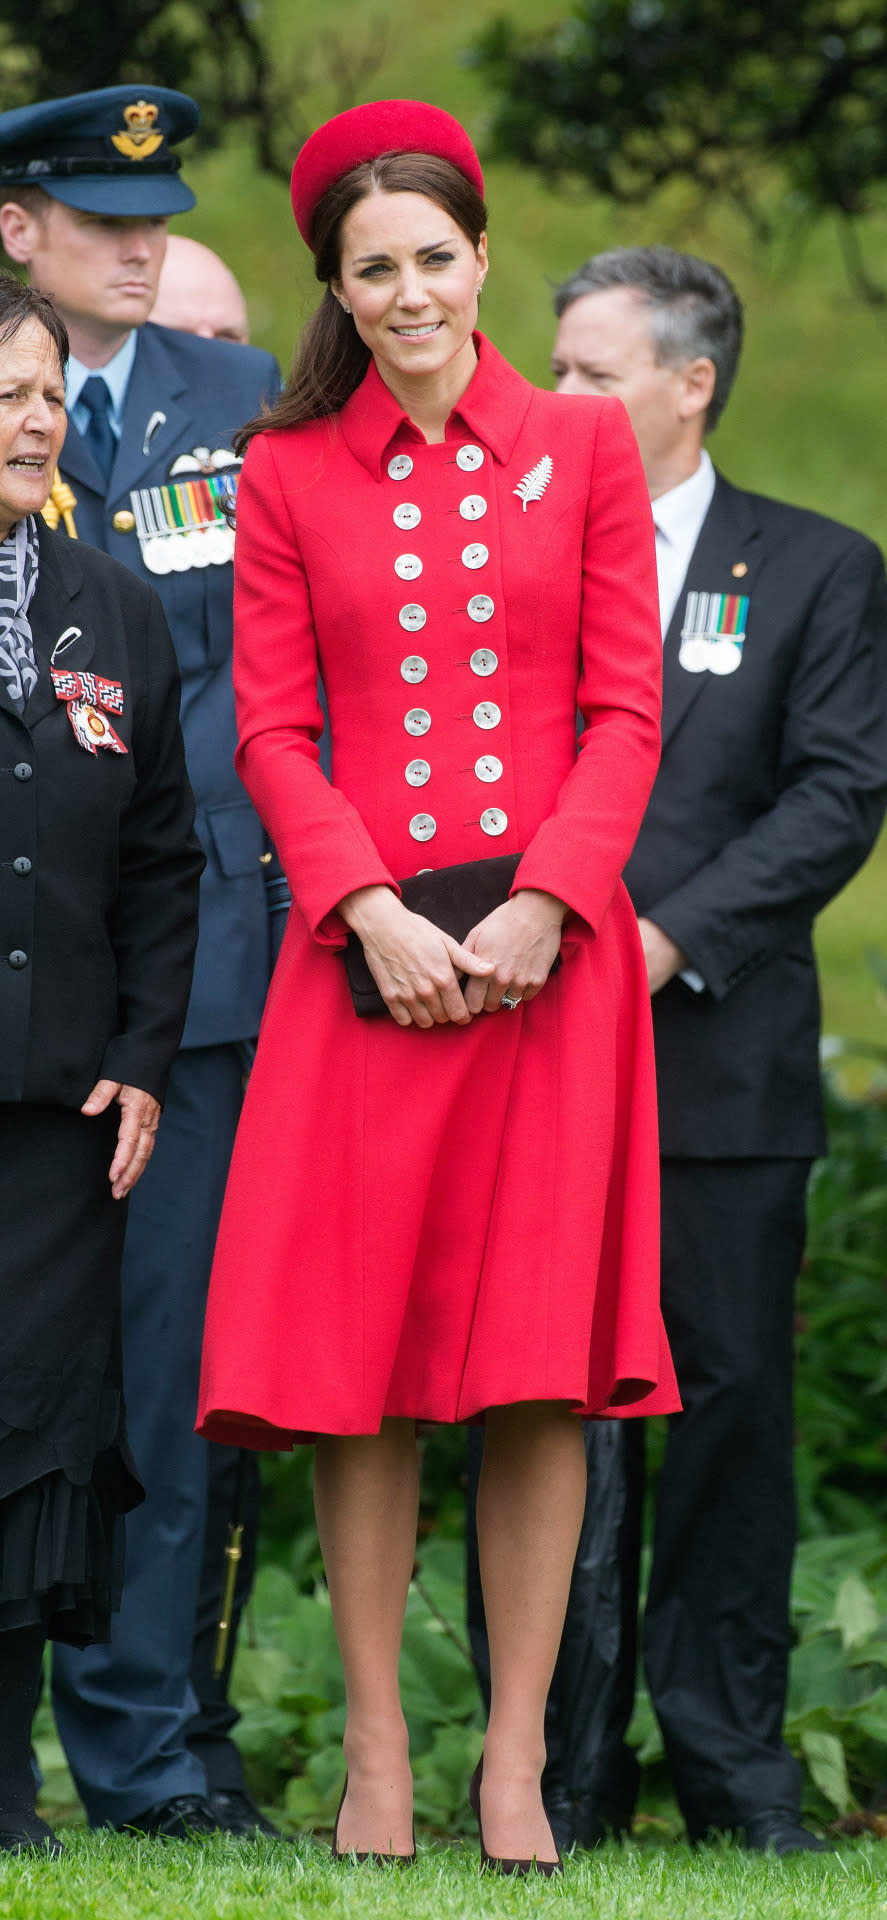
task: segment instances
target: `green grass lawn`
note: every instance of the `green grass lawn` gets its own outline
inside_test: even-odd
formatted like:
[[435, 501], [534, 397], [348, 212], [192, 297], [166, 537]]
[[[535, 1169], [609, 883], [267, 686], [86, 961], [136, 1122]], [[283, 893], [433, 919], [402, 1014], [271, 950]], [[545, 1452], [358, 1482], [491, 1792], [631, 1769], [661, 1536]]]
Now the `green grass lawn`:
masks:
[[185, 1914], [189, 1920], [292, 1920], [293, 1915], [328, 1916], [334, 1920], [455, 1920], [462, 1916], [555, 1916], [566, 1920], [729, 1920], [857, 1920], [887, 1913], [887, 1844], [846, 1843], [833, 1855], [799, 1857], [787, 1863], [754, 1857], [729, 1847], [691, 1850], [615, 1844], [568, 1861], [563, 1881], [508, 1882], [479, 1875], [477, 1849], [471, 1845], [420, 1844], [419, 1865], [407, 1871], [333, 1865], [326, 1847], [309, 1841], [298, 1844], [213, 1842], [200, 1846], [75, 1833], [68, 1837], [68, 1857], [58, 1862], [11, 1861], [0, 1866], [0, 1915], [7, 1920], [174, 1920]]

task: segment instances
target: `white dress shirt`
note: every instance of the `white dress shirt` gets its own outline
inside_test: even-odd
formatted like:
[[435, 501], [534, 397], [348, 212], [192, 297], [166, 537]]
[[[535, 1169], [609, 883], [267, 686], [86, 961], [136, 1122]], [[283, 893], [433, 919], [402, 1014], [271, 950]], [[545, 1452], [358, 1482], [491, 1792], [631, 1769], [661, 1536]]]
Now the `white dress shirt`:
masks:
[[664, 640], [682, 589], [691, 557], [713, 497], [716, 475], [708, 453], [702, 449], [698, 468], [688, 479], [651, 502], [656, 532], [656, 553], [662, 635]]
[[[660, 496], [652, 504], [656, 535], [656, 553], [662, 637], [664, 641], [683, 587], [690, 561], [713, 497], [716, 475], [708, 453], [702, 448], [699, 466], [689, 478]], [[695, 968], [686, 968], [679, 977], [695, 992], [705, 991], [705, 981]]]
[[137, 345], [137, 330], [133, 328], [119, 350], [107, 364], [98, 368], [88, 368], [72, 354], [69, 359], [66, 374], [66, 404], [67, 410], [79, 432], [85, 434], [89, 425], [91, 411], [79, 402], [79, 396], [87, 379], [94, 373], [104, 379], [108, 387], [111, 401], [109, 420], [116, 439], [120, 439], [123, 412]]

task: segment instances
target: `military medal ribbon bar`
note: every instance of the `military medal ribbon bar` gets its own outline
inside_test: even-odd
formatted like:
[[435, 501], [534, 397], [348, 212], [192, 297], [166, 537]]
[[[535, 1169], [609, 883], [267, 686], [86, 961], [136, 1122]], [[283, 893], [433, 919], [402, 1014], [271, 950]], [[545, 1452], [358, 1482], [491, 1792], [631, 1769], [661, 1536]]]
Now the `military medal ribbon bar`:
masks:
[[698, 673], [710, 671], [721, 677], [735, 672], [741, 664], [750, 596], [744, 595], [694, 591], [688, 594], [687, 605], [681, 632], [680, 663], [688, 672]]
[[233, 558], [234, 534], [228, 518], [236, 499], [238, 472], [202, 475], [149, 488], [133, 490], [130, 495], [143, 562], [148, 570], [158, 575], [214, 565], [225, 565]]

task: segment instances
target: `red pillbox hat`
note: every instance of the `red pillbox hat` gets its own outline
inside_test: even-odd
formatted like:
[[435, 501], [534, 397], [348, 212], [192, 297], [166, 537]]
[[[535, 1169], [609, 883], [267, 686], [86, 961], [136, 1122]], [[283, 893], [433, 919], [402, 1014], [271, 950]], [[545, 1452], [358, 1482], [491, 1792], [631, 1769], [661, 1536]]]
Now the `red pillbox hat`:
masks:
[[301, 149], [293, 167], [291, 190], [296, 225], [303, 239], [310, 245], [311, 224], [316, 205], [330, 186], [350, 169], [390, 152], [426, 153], [447, 160], [461, 171], [482, 197], [484, 186], [480, 162], [468, 134], [452, 115], [434, 106], [410, 100], [389, 100], [357, 106], [342, 113], [317, 128]]

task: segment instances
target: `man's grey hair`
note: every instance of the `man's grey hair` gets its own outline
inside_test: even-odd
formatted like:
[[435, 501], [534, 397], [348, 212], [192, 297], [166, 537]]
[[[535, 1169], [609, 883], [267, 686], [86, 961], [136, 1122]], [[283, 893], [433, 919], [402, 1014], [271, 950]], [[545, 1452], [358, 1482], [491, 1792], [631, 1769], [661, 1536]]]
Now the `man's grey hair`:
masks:
[[580, 297], [620, 287], [636, 292], [648, 312], [656, 363], [675, 367], [701, 357], [709, 358], [715, 366], [715, 385], [706, 416], [706, 432], [714, 428], [724, 409], [735, 377], [743, 338], [743, 309], [735, 289], [725, 274], [711, 263], [662, 245], [616, 249], [594, 255], [555, 290], [554, 305], [558, 318]]

